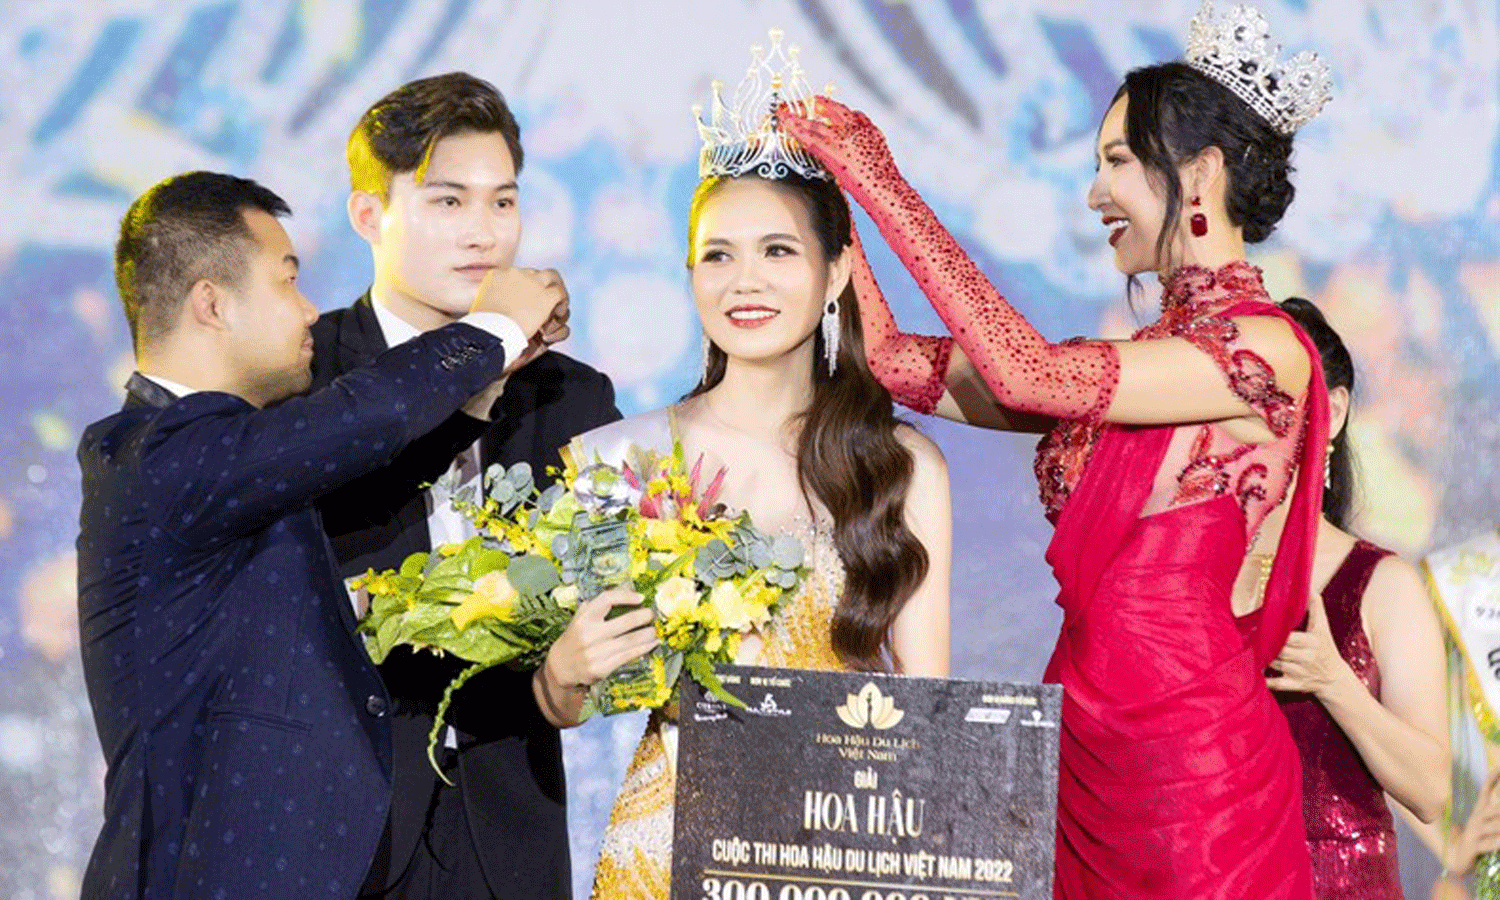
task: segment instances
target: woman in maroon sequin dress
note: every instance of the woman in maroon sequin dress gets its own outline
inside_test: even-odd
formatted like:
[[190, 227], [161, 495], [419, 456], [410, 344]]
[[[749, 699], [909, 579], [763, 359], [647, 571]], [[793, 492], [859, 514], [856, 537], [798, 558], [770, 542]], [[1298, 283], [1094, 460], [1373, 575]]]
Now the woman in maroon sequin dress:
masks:
[[[866, 210], [945, 322], [951, 338], [902, 334], [855, 257], [862, 323], [872, 369], [900, 403], [986, 427], [1049, 429], [1036, 458], [1043, 505], [1057, 529], [1047, 555], [1059, 582], [1065, 622], [1045, 678], [1064, 684], [1055, 893], [1060, 898], [1303, 899], [1312, 897], [1297, 751], [1262, 673], [1305, 613], [1320, 492], [1328, 410], [1315, 348], [1267, 297], [1258, 270], [1244, 260], [1244, 244], [1266, 238], [1290, 202], [1291, 129], [1277, 128], [1218, 82], [1184, 63], [1170, 63], [1131, 71], [1101, 124], [1096, 148], [1098, 172], [1087, 198], [1109, 229], [1117, 267], [1126, 274], [1157, 272], [1163, 284], [1162, 317], [1127, 341], [1048, 342], [998, 293], [898, 171], [878, 130], [861, 114], [821, 98], [814, 118], [784, 107], [781, 120]], [[1231, 592], [1261, 521], [1280, 503], [1288, 510], [1256, 630], [1242, 636], [1232, 612]]]
[[[1306, 629], [1293, 633], [1272, 667], [1277, 672], [1269, 680], [1286, 715], [1303, 763], [1303, 806], [1317, 899], [1322, 900], [1389, 900], [1402, 897], [1392, 817], [1384, 796], [1388, 794], [1424, 823], [1442, 817], [1449, 793], [1444, 651], [1439, 622], [1416, 569], [1391, 553], [1345, 532], [1353, 491], [1353, 475], [1344, 427], [1354, 380], [1351, 355], [1314, 305], [1295, 297], [1281, 304], [1318, 346], [1328, 388], [1331, 419], [1326, 486], [1312, 573], [1312, 586], [1322, 585], [1319, 599], [1310, 603]], [[1257, 575], [1280, 525], [1278, 514], [1271, 514], [1252, 550], [1236, 595], [1255, 605]], [[1252, 630], [1258, 611], [1240, 618], [1241, 626]]]

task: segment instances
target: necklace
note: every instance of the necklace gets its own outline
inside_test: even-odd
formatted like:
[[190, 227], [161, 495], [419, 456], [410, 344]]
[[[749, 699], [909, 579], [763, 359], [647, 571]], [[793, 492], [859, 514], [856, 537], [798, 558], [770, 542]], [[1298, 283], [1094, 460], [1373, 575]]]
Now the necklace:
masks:
[[791, 455], [780, 438], [780, 434], [784, 426], [778, 427], [774, 431], [758, 430], [753, 430], [729, 421], [722, 415], [718, 413], [711, 401], [708, 394], [699, 396], [700, 405], [705, 411], [710, 419], [719, 426], [727, 431], [775, 446]]
[[1258, 609], [1263, 605], [1265, 593], [1268, 585], [1275, 559], [1275, 553], [1257, 555], [1259, 562], [1259, 571], [1252, 597], [1253, 608]]

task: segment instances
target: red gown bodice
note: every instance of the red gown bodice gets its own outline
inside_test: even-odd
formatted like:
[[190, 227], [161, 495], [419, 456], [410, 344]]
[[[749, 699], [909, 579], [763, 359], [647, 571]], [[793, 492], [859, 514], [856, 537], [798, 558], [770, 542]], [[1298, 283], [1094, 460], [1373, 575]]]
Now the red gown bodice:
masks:
[[[1236, 444], [1216, 423], [1131, 428], [1084, 420], [1066, 421], [1040, 444], [1037, 465], [1044, 503], [1058, 527], [1047, 557], [1058, 577], [1064, 624], [1044, 679], [1064, 685], [1055, 894], [1058, 898], [1305, 899], [1312, 897], [1312, 877], [1303, 822], [1298, 754], [1286, 722], [1264, 680], [1263, 668], [1286, 638], [1280, 626], [1236, 622], [1229, 599], [1247, 547], [1269, 508], [1286, 499], [1300, 465], [1306, 466], [1309, 404], [1277, 389], [1268, 366], [1239, 342], [1236, 317], [1273, 314], [1255, 269], [1237, 262], [1217, 271], [1195, 270], [1167, 287], [1164, 317], [1136, 338], [1183, 337], [1214, 359], [1231, 387], [1271, 428], [1275, 439], [1259, 445]], [[1296, 579], [1305, 599], [1312, 518], [1321, 493], [1297, 477], [1295, 528], [1281, 546], [1298, 565], [1272, 570], [1279, 622], [1295, 620]]]

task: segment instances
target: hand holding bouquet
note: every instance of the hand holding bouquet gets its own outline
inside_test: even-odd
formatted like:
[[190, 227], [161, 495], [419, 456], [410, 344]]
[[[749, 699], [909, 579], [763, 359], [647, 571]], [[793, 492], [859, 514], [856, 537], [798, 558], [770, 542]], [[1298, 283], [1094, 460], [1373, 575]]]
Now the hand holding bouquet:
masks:
[[700, 490], [701, 461], [688, 472], [680, 443], [667, 455], [633, 445], [618, 466], [595, 460], [580, 467], [570, 458], [559, 483], [539, 493], [528, 464], [490, 468], [482, 495], [450, 491], [450, 503], [476, 526], [477, 537], [408, 557], [399, 569], [367, 574], [358, 582], [371, 596], [369, 611], [359, 628], [376, 663], [398, 645], [456, 655], [471, 664], [447, 687], [428, 748], [432, 757], [445, 713], [455, 692], [475, 673], [502, 663], [529, 669], [539, 665], [583, 602], [612, 585], [629, 585], [654, 612], [659, 647], [590, 688], [583, 715], [653, 708], [671, 701], [683, 671], [720, 699], [742, 706], [715, 677], [712, 665], [732, 661], [743, 633], [768, 625], [783, 599], [796, 589], [805, 573], [801, 544], [789, 536], [770, 537], [754, 528], [747, 514], [734, 514], [715, 503], [725, 473]]

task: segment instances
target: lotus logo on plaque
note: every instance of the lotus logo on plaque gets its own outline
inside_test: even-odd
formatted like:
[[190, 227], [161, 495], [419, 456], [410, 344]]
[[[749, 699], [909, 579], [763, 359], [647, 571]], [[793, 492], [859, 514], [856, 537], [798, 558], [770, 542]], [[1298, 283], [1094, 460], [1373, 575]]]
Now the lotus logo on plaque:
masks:
[[879, 730], [885, 730], [893, 727], [901, 722], [906, 713], [896, 707], [893, 698], [882, 693], [874, 682], [867, 682], [856, 694], [846, 694], [846, 701], [835, 709], [841, 721], [852, 728], [870, 727]]

